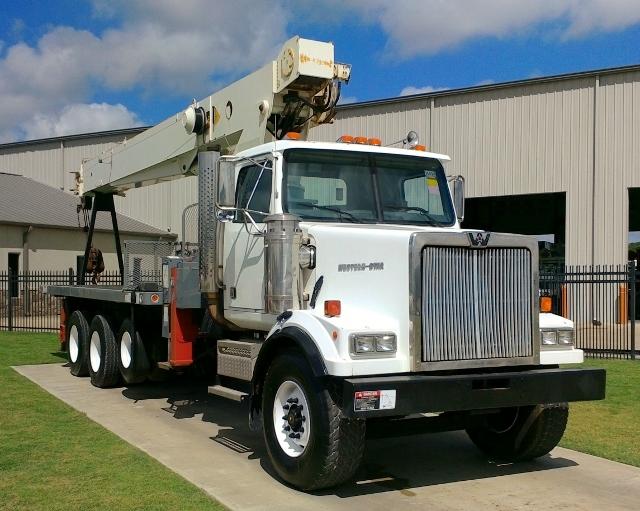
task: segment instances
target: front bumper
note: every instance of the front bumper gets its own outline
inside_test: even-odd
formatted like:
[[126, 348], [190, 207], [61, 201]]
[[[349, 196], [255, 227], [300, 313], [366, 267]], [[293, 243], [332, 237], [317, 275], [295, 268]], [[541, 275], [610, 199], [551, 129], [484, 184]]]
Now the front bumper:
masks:
[[440, 412], [489, 409], [518, 406], [604, 399], [605, 391], [606, 373], [604, 369], [561, 369], [553, 368], [504, 372], [446, 375], [420, 374], [347, 378], [343, 380], [342, 409], [346, 416], [363, 418], [387, 416], [403, 416], [415, 413]]

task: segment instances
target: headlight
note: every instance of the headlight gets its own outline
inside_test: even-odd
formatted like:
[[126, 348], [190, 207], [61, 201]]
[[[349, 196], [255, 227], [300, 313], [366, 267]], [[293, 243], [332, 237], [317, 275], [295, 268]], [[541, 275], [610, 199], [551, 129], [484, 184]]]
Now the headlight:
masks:
[[541, 344], [544, 345], [556, 345], [558, 341], [557, 340], [557, 334], [556, 330], [542, 330], [541, 333]]
[[558, 330], [557, 334], [558, 344], [561, 345], [572, 345], [574, 342], [574, 330]]
[[388, 333], [372, 334], [366, 333], [368, 334], [350, 334], [351, 346], [351, 353], [355, 355], [390, 355], [395, 353], [397, 349], [397, 340], [395, 334]]

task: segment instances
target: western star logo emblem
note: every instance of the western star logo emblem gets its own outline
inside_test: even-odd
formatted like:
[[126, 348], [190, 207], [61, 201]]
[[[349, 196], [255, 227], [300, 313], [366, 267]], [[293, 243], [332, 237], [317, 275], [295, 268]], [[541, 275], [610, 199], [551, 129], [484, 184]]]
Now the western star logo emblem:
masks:
[[338, 272], [347, 272], [372, 271], [379, 271], [384, 270], [384, 262], [372, 262], [370, 263], [364, 263], [342, 264], [338, 264]]
[[471, 244], [471, 246], [480, 248], [487, 246], [490, 238], [490, 232], [476, 232], [472, 233], [467, 233]]

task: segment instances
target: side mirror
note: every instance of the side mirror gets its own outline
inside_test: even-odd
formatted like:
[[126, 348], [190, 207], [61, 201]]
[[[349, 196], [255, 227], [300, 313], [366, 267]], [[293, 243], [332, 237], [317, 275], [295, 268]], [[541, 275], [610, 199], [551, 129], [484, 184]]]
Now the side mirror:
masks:
[[457, 218], [459, 222], [462, 222], [464, 218], [465, 198], [465, 181], [463, 176], [459, 175], [457, 176], [449, 176], [449, 185]]
[[227, 160], [219, 160], [217, 182], [217, 205], [221, 207], [234, 207], [235, 205], [236, 184], [235, 177], [235, 163]]

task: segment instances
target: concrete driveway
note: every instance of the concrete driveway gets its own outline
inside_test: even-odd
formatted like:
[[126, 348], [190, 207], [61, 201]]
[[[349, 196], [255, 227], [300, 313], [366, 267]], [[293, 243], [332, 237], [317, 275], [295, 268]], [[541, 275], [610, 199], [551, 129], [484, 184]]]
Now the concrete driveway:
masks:
[[557, 447], [549, 456], [535, 462], [519, 464], [497, 464], [487, 461], [461, 432], [368, 441], [365, 459], [355, 481], [338, 488], [309, 495], [292, 489], [279, 482], [269, 465], [261, 435], [247, 430], [247, 408], [223, 399], [207, 395], [205, 387], [186, 381], [103, 390], [92, 387], [88, 379], [72, 377], [65, 366], [55, 364], [17, 367], [17, 371], [92, 419], [152, 456], [202, 489], [231, 509], [328, 511], [336, 509], [397, 511], [406, 509], [451, 510], [520, 510], [524, 509], [635, 510], [640, 508], [640, 469]]

